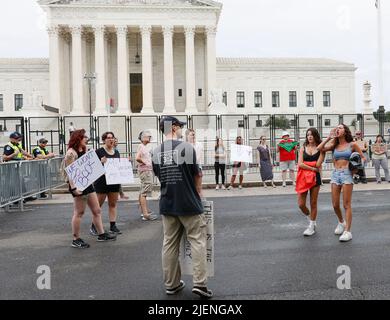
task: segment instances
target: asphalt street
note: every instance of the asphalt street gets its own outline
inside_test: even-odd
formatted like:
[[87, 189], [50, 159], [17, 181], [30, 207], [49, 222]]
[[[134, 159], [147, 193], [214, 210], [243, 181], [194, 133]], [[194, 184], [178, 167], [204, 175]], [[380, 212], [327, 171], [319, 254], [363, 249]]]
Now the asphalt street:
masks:
[[[306, 219], [298, 213], [295, 195], [252, 196], [248, 197], [207, 199], [214, 201], [216, 242], [215, 253], [215, 277], [209, 280], [209, 287], [215, 292], [215, 299], [390, 299], [390, 199], [388, 191], [354, 192], [353, 242], [341, 244], [333, 233], [338, 221], [333, 213], [329, 194], [320, 194], [319, 207], [318, 232], [312, 239], [301, 236], [306, 226]], [[161, 259], [162, 229], [161, 220], [153, 222], [141, 222], [137, 203], [120, 203], [118, 227], [124, 231], [115, 243], [99, 243], [87, 233], [91, 217], [89, 211], [85, 216], [82, 229], [83, 238], [92, 245], [87, 251], [70, 248], [72, 205], [32, 205], [32, 211], [21, 213], [0, 213], [0, 299], [180, 299], [197, 299], [191, 292], [191, 277], [183, 276], [188, 288], [174, 298], [165, 296], [162, 278]], [[39, 265], [48, 265], [51, 271], [51, 290], [39, 290], [35, 284], [40, 275], [36, 272]], [[336, 285], [338, 277], [337, 268], [344, 265], [351, 269], [351, 290], [339, 290]], [[157, 211], [157, 201], [151, 203], [152, 210]], [[107, 208], [105, 207], [104, 219], [107, 226]]]

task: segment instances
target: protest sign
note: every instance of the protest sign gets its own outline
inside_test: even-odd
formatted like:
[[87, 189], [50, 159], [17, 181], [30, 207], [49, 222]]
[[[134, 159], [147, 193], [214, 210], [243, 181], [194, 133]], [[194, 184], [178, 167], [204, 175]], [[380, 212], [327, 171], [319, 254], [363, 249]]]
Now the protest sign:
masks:
[[83, 191], [87, 188], [105, 173], [105, 172], [100, 160], [96, 154], [95, 150], [91, 150], [67, 167], [66, 166], [65, 170], [70, 180], [74, 183], [76, 187], [79, 191]]
[[[213, 201], [203, 201], [203, 205], [205, 210], [204, 214], [206, 219], [207, 227], [206, 225], [207, 243], [207, 273], [208, 277], [214, 277], [214, 216]], [[191, 245], [187, 238], [185, 232], [181, 241], [180, 250], [180, 262], [182, 274], [187, 275], [193, 275], [193, 269], [192, 258]]]
[[231, 144], [231, 149], [230, 147], [231, 153], [231, 162], [238, 162], [253, 163], [253, 152], [252, 147], [243, 145]]
[[133, 169], [131, 163], [128, 159], [124, 158], [109, 158], [105, 164], [104, 167], [106, 174], [106, 181], [107, 185], [130, 184], [134, 183]]

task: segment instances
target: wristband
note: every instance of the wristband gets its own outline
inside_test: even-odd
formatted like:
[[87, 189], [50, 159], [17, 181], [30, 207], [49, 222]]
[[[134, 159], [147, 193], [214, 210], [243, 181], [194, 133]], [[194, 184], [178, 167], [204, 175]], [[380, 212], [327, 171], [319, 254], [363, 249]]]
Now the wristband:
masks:
[[72, 191], [72, 192], [77, 190], [77, 188], [74, 188], [70, 190]]

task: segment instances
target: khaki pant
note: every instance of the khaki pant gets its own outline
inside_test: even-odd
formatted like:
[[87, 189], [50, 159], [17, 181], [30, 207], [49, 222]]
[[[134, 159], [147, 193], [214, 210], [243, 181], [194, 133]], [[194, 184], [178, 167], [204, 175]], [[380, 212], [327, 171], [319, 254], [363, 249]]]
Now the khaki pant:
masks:
[[182, 216], [178, 217], [174, 216], [162, 216], [164, 232], [164, 239], [162, 253], [162, 261], [165, 285], [167, 289], [173, 289], [180, 285], [181, 275], [181, 270], [179, 260], [179, 249], [184, 230], [191, 245], [193, 269], [193, 280], [194, 286], [205, 287], [207, 286], [207, 271], [206, 220], [204, 213], [200, 215], [188, 216]]

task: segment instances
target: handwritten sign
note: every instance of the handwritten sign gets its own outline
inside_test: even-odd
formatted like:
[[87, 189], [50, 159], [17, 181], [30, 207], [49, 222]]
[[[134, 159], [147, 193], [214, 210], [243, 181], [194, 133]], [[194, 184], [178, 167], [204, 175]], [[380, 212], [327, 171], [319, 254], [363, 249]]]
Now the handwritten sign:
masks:
[[[203, 205], [205, 210], [206, 225], [207, 257], [207, 273], [208, 277], [214, 277], [214, 216], [213, 201], [203, 201]], [[181, 243], [180, 248], [180, 263], [183, 274], [188, 275], [193, 275], [193, 271], [192, 254], [191, 245], [184, 233]]]
[[83, 191], [87, 188], [105, 173], [104, 169], [101, 162], [96, 154], [95, 150], [91, 150], [67, 167], [66, 166], [65, 170], [70, 180], [74, 183], [76, 187], [79, 191]]
[[106, 178], [107, 185], [128, 184], [133, 184], [134, 182], [133, 170], [131, 162], [125, 158], [109, 158], [104, 166]]
[[231, 149], [230, 147], [231, 153], [231, 162], [238, 162], [253, 163], [253, 151], [251, 147], [243, 145], [231, 144]]

